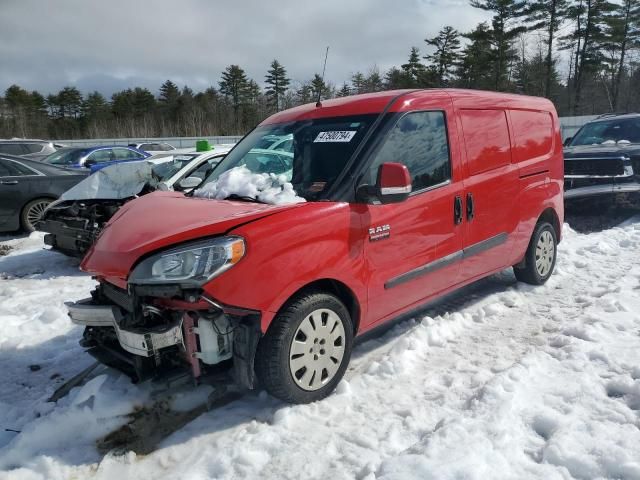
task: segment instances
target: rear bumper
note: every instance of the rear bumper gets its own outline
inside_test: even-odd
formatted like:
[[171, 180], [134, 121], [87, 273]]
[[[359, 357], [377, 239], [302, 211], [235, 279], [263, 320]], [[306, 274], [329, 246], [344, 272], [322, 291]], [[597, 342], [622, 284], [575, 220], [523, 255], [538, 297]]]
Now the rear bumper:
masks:
[[144, 357], [154, 357], [158, 350], [176, 345], [184, 346], [184, 342], [182, 330], [182, 320], [171, 325], [156, 328], [152, 330], [139, 331], [123, 329], [119, 326], [120, 314], [119, 307], [111, 305], [96, 305], [91, 298], [73, 302], [65, 302], [69, 316], [73, 323], [87, 327], [113, 327], [122, 349], [132, 354]]

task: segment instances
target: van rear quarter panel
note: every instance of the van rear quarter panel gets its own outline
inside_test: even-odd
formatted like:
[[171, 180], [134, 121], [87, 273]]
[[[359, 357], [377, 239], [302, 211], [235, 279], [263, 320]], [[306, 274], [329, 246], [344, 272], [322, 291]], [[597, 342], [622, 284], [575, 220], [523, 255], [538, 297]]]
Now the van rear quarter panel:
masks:
[[554, 107], [550, 102], [546, 109], [527, 109], [525, 105], [508, 109], [514, 155], [512, 160], [518, 164], [520, 172], [520, 184], [519, 195], [515, 200], [521, 207], [520, 223], [514, 239], [514, 263], [519, 262], [524, 256], [530, 239], [538, 219], [545, 210], [552, 209], [558, 217], [558, 231], [560, 235], [564, 219], [563, 182], [564, 172], [562, 145], [559, 121]]
[[[514, 228], [510, 234], [510, 258], [506, 258], [505, 267], [518, 262], [523, 258], [536, 223], [541, 214], [548, 208], [553, 209], [558, 217], [560, 230], [564, 220], [563, 185], [564, 170], [560, 127], [556, 111], [551, 101], [546, 98], [517, 95], [452, 89], [448, 91], [452, 97], [456, 110], [491, 109], [504, 110], [507, 114], [512, 152], [512, 161], [519, 168], [517, 193], [512, 201], [514, 208]], [[550, 131], [545, 128], [542, 120], [546, 115], [550, 120]], [[544, 154], [546, 144], [551, 148]]]
[[211, 297], [225, 304], [262, 311], [261, 327], [264, 332], [279, 309], [301, 288], [310, 283], [324, 279], [336, 280], [346, 285], [353, 293], [358, 303], [361, 318], [366, 318], [367, 294], [367, 274], [363, 260], [363, 245], [364, 239], [361, 216], [365, 207], [346, 203], [318, 202], [306, 204], [298, 208], [282, 212], [236, 228], [229, 233], [242, 236], [246, 242], [247, 254], [237, 265], [209, 282], [204, 288]]

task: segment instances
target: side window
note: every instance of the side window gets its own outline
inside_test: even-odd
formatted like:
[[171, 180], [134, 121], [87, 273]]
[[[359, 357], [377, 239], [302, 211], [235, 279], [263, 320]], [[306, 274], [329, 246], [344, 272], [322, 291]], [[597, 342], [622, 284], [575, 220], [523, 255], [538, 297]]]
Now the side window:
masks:
[[158, 146], [154, 144], [144, 144], [140, 145], [139, 149], [145, 151], [153, 150], [157, 150], [158, 149], [154, 147]]
[[31, 176], [38, 175], [38, 172], [35, 171], [18, 162], [16, 162], [9, 160], [0, 160], [0, 176]]
[[19, 156], [24, 155], [29, 152], [24, 149], [22, 144], [14, 143], [8, 143], [4, 144], [0, 144], [0, 153], [2, 153]]
[[134, 151], [123, 148], [115, 148], [113, 149], [115, 157], [115, 160], [132, 160], [142, 158], [144, 156]]
[[451, 170], [446, 126], [444, 113], [440, 111], [410, 112], [401, 118], [391, 130], [381, 148], [377, 153], [370, 172], [370, 184], [375, 183], [378, 168], [382, 163], [393, 162], [403, 163], [408, 169], [412, 179], [412, 191], [418, 191], [445, 182], [451, 178]]
[[463, 130], [469, 171], [469, 175], [474, 175], [501, 167], [511, 163], [511, 148], [505, 110], [461, 110], [460, 114]]
[[191, 177], [196, 177], [202, 180], [203, 179], [209, 174], [212, 168], [208, 161], [206, 162], [205, 162], [201, 165], [195, 170], [191, 172], [188, 176]]
[[514, 161], [519, 162], [530, 159], [541, 157], [551, 153], [552, 146], [553, 126], [551, 114], [548, 112], [536, 112], [532, 111], [510, 110], [510, 116], [514, 132]]
[[169, 151], [174, 150], [174, 147], [171, 145], [166, 143], [162, 143], [161, 146], [160, 150], [165, 151]]
[[6, 163], [10, 171], [12, 171], [11, 175], [20, 176], [32, 176], [39, 175], [39, 172], [36, 171], [19, 162], [10, 161]]
[[111, 149], [104, 149], [102, 150], [98, 150], [93, 152], [88, 156], [87, 160], [93, 161], [97, 163], [102, 163], [112, 161], [113, 153]]
[[24, 144], [24, 148], [26, 149], [28, 153], [32, 154], [35, 153], [39, 153], [43, 151], [44, 149], [44, 145], [42, 144], [31, 143], [29, 144]]
[[8, 167], [8, 161], [0, 159], [0, 177], [5, 177], [12, 176], [12, 175]]

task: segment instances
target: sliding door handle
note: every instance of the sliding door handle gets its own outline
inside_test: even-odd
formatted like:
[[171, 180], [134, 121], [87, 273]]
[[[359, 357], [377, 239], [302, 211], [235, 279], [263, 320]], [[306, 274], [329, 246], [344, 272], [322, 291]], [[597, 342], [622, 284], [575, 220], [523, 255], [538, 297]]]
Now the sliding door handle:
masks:
[[459, 195], [454, 198], [454, 223], [455, 225], [459, 225], [463, 220], [463, 210], [462, 199]]
[[475, 215], [474, 206], [474, 201], [472, 193], [468, 192], [466, 198], [466, 211], [467, 221], [472, 221]]

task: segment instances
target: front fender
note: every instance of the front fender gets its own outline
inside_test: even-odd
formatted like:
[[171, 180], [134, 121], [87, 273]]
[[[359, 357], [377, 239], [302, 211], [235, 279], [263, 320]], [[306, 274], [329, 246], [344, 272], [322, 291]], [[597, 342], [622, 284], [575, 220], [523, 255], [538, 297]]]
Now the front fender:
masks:
[[366, 266], [363, 260], [364, 235], [360, 215], [348, 203], [308, 203], [296, 210], [282, 212], [239, 227], [230, 233], [244, 237], [248, 251], [245, 256], [237, 265], [205, 285], [204, 290], [214, 298], [227, 304], [261, 311], [261, 330], [265, 332], [277, 312], [295, 292], [315, 281], [323, 279], [333, 279], [345, 284], [354, 294], [364, 315], [366, 307]]

